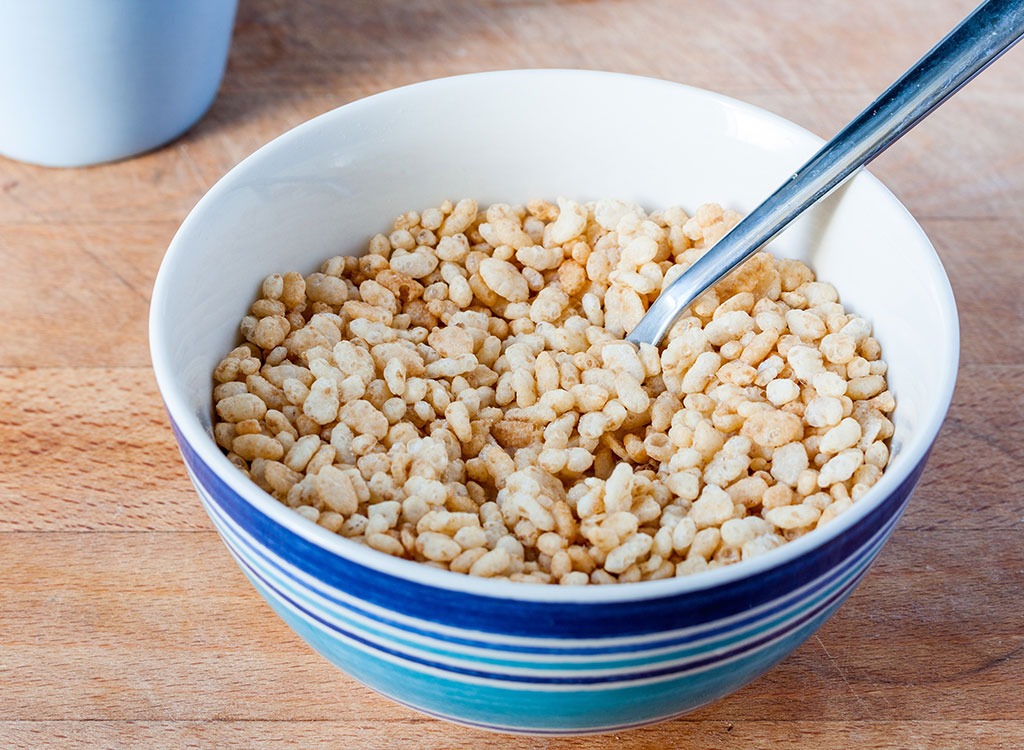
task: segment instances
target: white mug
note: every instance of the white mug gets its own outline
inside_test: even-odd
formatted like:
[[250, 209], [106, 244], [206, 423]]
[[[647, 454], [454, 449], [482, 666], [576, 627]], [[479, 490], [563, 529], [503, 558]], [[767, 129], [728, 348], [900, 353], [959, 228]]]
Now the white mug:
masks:
[[238, 0], [0, 0], [0, 155], [47, 166], [80, 166], [115, 160], [147, 151], [178, 137], [200, 119], [213, 102], [226, 65]]

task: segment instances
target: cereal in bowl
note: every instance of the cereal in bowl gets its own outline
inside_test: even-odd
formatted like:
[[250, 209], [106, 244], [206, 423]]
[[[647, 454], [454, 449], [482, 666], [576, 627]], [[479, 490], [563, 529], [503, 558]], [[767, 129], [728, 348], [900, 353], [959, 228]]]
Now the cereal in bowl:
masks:
[[259, 486], [314, 523], [380, 551], [460, 573], [540, 583], [577, 584], [631, 582], [687, 575], [757, 556], [831, 521], [877, 482], [888, 462], [894, 399], [887, 387], [885, 363], [868, 321], [845, 311], [832, 284], [817, 281], [806, 264], [760, 252], [693, 303], [659, 347], [623, 341], [659, 293], [732, 227], [740, 216], [715, 204], [701, 205], [692, 217], [677, 207], [651, 213], [617, 199], [585, 203], [563, 199], [513, 206], [464, 200], [398, 216], [390, 233], [375, 235], [365, 256], [329, 258], [316, 273], [269, 275], [240, 328], [244, 339], [215, 369], [216, 439], [229, 458]]

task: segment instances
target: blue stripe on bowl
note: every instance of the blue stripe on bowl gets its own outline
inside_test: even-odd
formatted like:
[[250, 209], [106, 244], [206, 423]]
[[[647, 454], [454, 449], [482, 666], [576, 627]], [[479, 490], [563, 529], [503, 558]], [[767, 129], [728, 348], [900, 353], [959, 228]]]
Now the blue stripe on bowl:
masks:
[[561, 685], [539, 690], [535, 685], [497, 684], [447, 674], [440, 670], [424, 671], [410, 668], [399, 660], [387, 659], [352, 648], [335, 634], [321, 629], [290, 609], [257, 579], [250, 579], [278, 615], [318, 652], [361, 682], [395, 700], [429, 714], [496, 731], [552, 734], [609, 731], [659, 721], [688, 711], [730, 693], [764, 673], [810, 636], [841, 603], [841, 597], [791, 632], [755, 650], [728, 660], [724, 658], [705, 668], [655, 681], [591, 686]]
[[[261, 590], [274, 597], [296, 615], [304, 618], [312, 625], [364, 652], [374, 653], [400, 661], [419, 671], [433, 670], [493, 682], [510, 682], [525, 683], [533, 687], [565, 685], [579, 686], [644, 681], [702, 670], [759, 649], [814, 619], [824, 610], [830, 610], [848, 596], [863, 575], [863, 570], [856, 573], [848, 583], [778, 628], [771, 628], [767, 623], [757, 635], [729, 648], [718, 647], [701, 651], [694, 657], [656, 668], [650, 659], [627, 664], [633, 671], [603, 665], [603, 674], [582, 674], [582, 668], [570, 676], [549, 676], [551, 668], [531, 674], [518, 665], [515, 671], [497, 671], [459, 665], [417, 655], [408, 649], [401, 648], [402, 644], [388, 645], [367, 637], [364, 633], [332, 623], [327, 617], [304, 606], [288, 594], [272, 588], [247, 561], [236, 557], [249, 579], [258, 583]], [[481, 660], [469, 657], [462, 664], [484, 664]]]
[[743, 613], [774, 601], [783, 593], [810, 583], [824, 570], [835, 568], [867, 542], [890, 520], [899, 516], [924, 467], [925, 456], [899, 487], [847, 533], [827, 541], [798, 558], [754, 576], [732, 580], [728, 584], [674, 596], [618, 602], [587, 603], [531, 602], [444, 590], [445, 608], [437, 607], [438, 589], [378, 571], [318, 546], [270, 519], [237, 494], [194, 452], [174, 426], [182, 454], [195, 479], [232, 521], [261, 545], [274, 551], [291, 566], [335, 589], [355, 593], [368, 604], [424, 621], [486, 633], [499, 633], [512, 636], [594, 638], [648, 634], [699, 626]]
[[[204, 503], [228, 544], [245, 565], [269, 587], [294, 601], [296, 606], [327, 618], [328, 624], [359, 631], [367, 638], [444, 658], [467, 658], [473, 662], [512, 667], [527, 667], [526, 659], [494, 658], [494, 651], [511, 651], [513, 656], [530, 657], [528, 667], [534, 669], [547, 669], [552, 663], [563, 669], [609, 669], [657, 659], [661, 661], [680, 658], [712, 648], [723, 648], [744, 640], [756, 629], [771, 628], [790, 620], [801, 610], [816, 604], [863, 570], [881, 547], [895, 523], [893, 518], [869, 544], [848, 560], [848, 564], [821, 577], [808, 589], [798, 594], [787, 594], [774, 604], [751, 616], [703, 631], [657, 643], [630, 641], [606, 648], [588, 647], [581, 652], [568, 640], [565, 648], [540, 650], [525, 644], [488, 643], [462, 638], [434, 637], [428, 632], [374, 616], [349, 604], [311, 590], [272, 559], [269, 551], [257, 549], [238, 532], [216, 507], [204, 498]], [[629, 660], [622, 660], [623, 652], [635, 654], [641, 651], [642, 655]], [[537, 662], [538, 652], [549, 655], [546, 662]], [[577, 662], [568, 661], [575, 654]]]

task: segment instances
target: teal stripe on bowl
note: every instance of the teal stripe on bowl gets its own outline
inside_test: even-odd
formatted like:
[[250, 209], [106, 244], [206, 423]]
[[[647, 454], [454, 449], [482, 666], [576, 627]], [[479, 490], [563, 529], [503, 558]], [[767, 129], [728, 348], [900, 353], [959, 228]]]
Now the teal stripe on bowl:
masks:
[[291, 610], [257, 580], [249, 578], [279, 616], [318, 652], [364, 684], [413, 708], [448, 718], [459, 716], [464, 723], [493, 730], [532, 733], [560, 733], [560, 727], [572, 726], [583, 732], [610, 731], [677, 715], [724, 696], [765, 672], [811, 635], [842, 602], [836, 602], [796, 631], [734, 661], [724, 670], [725, 662], [680, 677], [622, 686], [605, 684], [593, 691], [567, 685], [566, 689], [540, 691], [532, 684], [526, 689], [452, 679], [441, 673], [423, 673], [377, 655], [369, 655], [347, 644], [343, 637], [322, 631]]

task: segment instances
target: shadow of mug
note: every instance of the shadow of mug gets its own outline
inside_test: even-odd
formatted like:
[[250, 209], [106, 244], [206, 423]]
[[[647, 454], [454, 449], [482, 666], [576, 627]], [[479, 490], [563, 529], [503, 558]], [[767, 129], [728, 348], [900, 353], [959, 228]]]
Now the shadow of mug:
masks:
[[238, 0], [33, 0], [0, 3], [0, 155], [40, 165], [76, 167], [116, 160], [151, 150], [180, 136], [201, 118], [213, 101], [225, 70]]

